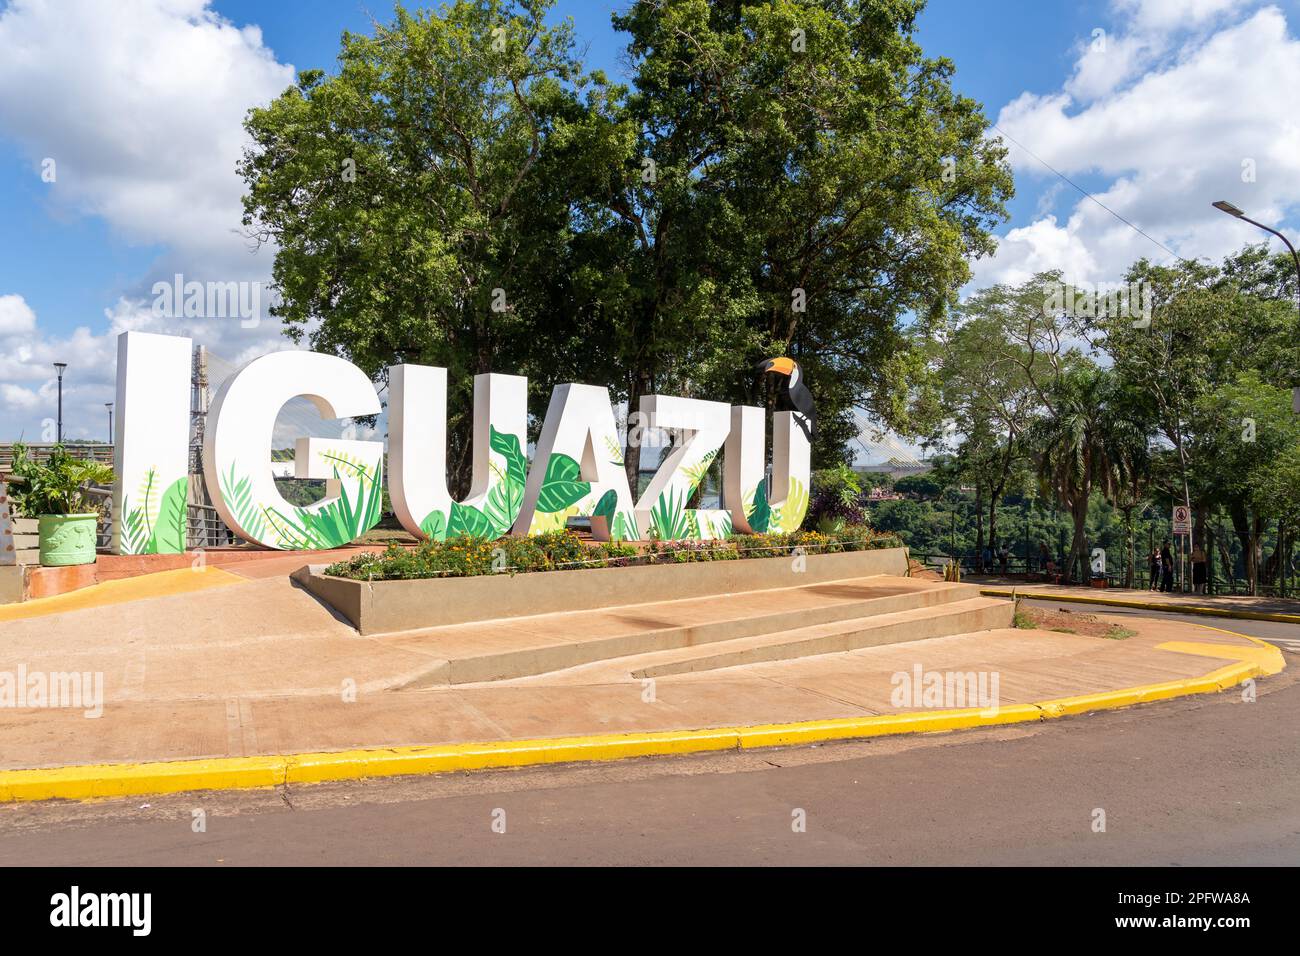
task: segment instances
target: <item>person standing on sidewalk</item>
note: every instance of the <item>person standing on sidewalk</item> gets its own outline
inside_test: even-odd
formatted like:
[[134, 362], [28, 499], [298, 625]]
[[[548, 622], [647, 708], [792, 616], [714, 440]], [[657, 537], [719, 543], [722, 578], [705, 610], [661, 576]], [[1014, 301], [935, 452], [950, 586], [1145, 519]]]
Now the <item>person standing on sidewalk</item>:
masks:
[[1204, 594], [1207, 580], [1207, 555], [1198, 545], [1191, 553], [1191, 564], [1193, 591], [1197, 594]]
[[1149, 590], [1154, 591], [1159, 590], [1161, 585], [1161, 573], [1162, 569], [1161, 554], [1159, 550], [1153, 548], [1149, 556], [1149, 571], [1150, 577]]
[[1166, 540], [1163, 546], [1160, 554], [1162, 567], [1161, 584], [1160, 590], [1163, 592], [1171, 592], [1173, 588], [1174, 569], [1173, 564], [1173, 559], [1170, 542]]

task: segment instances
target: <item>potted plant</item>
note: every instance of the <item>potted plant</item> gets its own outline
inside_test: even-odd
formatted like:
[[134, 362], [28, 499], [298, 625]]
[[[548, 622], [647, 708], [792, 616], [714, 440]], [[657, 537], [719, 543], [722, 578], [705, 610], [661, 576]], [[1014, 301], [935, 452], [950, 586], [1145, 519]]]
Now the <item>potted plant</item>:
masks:
[[68, 454], [62, 445], [55, 445], [46, 461], [32, 460], [24, 443], [14, 443], [11, 475], [14, 485], [11, 495], [18, 509], [26, 516], [38, 518], [39, 554], [42, 566], [66, 566], [93, 563], [96, 558], [96, 533], [99, 516], [98, 509], [88, 492], [91, 485], [110, 485], [113, 479], [112, 469], [105, 464], [76, 458]]

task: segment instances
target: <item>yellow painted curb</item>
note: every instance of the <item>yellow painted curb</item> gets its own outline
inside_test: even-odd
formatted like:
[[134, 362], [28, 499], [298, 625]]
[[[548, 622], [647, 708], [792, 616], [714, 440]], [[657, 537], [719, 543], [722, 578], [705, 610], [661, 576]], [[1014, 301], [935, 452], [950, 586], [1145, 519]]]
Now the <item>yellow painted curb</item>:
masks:
[[867, 717], [844, 718], [779, 725], [760, 725], [737, 729], [740, 748], [746, 749], [814, 743], [832, 740], [857, 739], [911, 733], [928, 733], [1039, 720], [1045, 716], [1038, 704], [1017, 704], [986, 711], [975, 708], [890, 714]]
[[100, 583], [63, 594], [12, 604], [0, 605], [0, 623], [119, 604], [151, 598], [171, 596], [238, 584], [247, 583], [247, 579], [213, 566], [194, 569], [188, 568], [175, 569]]
[[1067, 595], [996, 588], [981, 588], [980, 595], [994, 597], [1015, 597], [1025, 599], [1112, 606], [1184, 614], [1300, 624], [1300, 615], [1268, 612], [1260, 612], [1158, 602], [1147, 602], [1113, 598], [1105, 598], [1077, 595]]
[[0, 771], [0, 802], [64, 799], [79, 800], [209, 790], [259, 788], [282, 785], [565, 763], [607, 761], [627, 758], [751, 749], [912, 733], [930, 733], [1036, 721], [1190, 695], [1219, 692], [1252, 678], [1279, 673], [1286, 665], [1279, 649], [1258, 639], [1206, 625], [1196, 625], [1247, 639], [1255, 646], [1247, 648], [1232, 645], [1178, 641], [1157, 645], [1161, 649], [1235, 661], [1203, 676], [1027, 704], [1007, 705], [991, 711], [970, 708], [683, 731], [597, 735], [413, 747], [400, 747], [314, 753]]

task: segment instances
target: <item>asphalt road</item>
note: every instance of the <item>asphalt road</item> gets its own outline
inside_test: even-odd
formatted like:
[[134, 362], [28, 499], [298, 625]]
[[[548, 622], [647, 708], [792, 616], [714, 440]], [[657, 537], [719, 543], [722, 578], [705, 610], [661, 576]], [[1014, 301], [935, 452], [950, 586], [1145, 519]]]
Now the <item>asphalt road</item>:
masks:
[[[905, 864], [1296, 865], [1300, 856], [1300, 658], [1288, 652], [1289, 671], [1261, 682], [1253, 703], [1234, 692], [1009, 728], [733, 754], [639, 760], [599, 766], [542, 768], [99, 803], [0, 806], [0, 863], [86, 865], [431, 864], [482, 865], [545, 864]], [[1277, 640], [1300, 638], [1300, 627], [1191, 617], [1195, 621]]]

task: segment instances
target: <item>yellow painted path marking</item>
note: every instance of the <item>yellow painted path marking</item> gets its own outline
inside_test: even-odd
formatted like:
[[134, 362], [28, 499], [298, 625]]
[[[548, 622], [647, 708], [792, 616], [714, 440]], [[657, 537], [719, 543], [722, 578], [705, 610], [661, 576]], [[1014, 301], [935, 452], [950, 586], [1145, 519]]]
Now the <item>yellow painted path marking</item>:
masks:
[[147, 599], [177, 595], [237, 584], [246, 584], [249, 580], [218, 568], [209, 566], [200, 569], [182, 568], [100, 583], [63, 594], [19, 603], [0, 605], [0, 622], [20, 620]]

